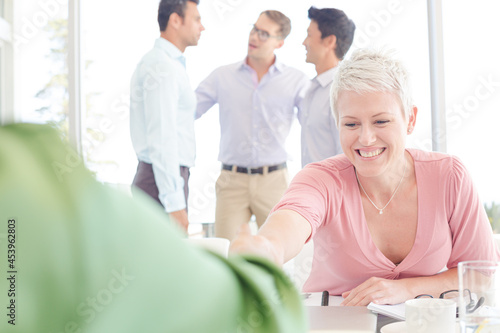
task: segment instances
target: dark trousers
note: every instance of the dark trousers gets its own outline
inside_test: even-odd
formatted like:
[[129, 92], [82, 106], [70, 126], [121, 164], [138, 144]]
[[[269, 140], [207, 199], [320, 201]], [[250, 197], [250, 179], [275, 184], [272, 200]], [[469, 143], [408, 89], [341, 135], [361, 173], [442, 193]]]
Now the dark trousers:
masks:
[[[132, 186], [138, 188], [144, 192], [155, 200], [161, 205], [163, 206], [159, 199], [159, 191], [155, 181], [152, 164], [147, 163], [139, 161], [136, 174], [133, 181]], [[184, 181], [184, 192], [186, 203], [186, 209], [187, 211], [188, 193], [189, 195], [188, 182], [190, 174], [189, 168], [184, 166], [180, 166], [180, 173]]]

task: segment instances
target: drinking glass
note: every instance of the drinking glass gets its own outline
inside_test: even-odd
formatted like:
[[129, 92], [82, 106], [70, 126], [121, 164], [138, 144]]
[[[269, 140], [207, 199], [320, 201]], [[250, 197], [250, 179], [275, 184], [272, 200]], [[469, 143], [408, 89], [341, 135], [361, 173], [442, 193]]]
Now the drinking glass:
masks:
[[500, 332], [500, 262], [490, 261], [467, 261], [465, 262], [460, 262], [458, 266], [459, 288], [459, 314], [461, 333], [478, 332], [484, 333], [495, 332]]

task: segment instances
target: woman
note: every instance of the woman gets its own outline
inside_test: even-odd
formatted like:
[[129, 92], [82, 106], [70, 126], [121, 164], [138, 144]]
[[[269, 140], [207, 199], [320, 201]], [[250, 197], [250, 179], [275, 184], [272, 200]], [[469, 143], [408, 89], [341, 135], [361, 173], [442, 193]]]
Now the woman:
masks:
[[344, 297], [343, 305], [366, 305], [371, 302], [382, 304], [396, 304], [424, 293], [437, 295], [458, 286], [456, 269], [458, 262], [468, 260], [498, 260], [499, 256], [493, 240], [489, 222], [470, 177], [462, 163], [454, 156], [405, 148], [406, 136], [412, 133], [416, 123], [417, 109], [412, 103], [408, 74], [402, 64], [385, 51], [359, 50], [349, 59], [342, 62], [335, 75], [331, 97], [332, 107], [339, 131], [343, 154], [309, 165], [297, 174], [286, 193], [255, 237], [244, 231], [231, 245], [232, 252], [252, 252], [267, 256], [280, 264], [294, 257], [306, 242], [313, 238], [315, 247], [311, 273], [304, 286], [304, 291], [318, 292], [324, 290]]

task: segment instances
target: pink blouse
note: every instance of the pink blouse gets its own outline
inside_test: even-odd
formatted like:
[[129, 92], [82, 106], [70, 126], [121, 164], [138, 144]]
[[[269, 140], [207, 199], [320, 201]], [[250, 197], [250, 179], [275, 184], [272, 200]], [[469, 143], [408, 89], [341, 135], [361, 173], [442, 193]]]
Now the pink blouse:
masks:
[[493, 239], [490, 223], [469, 175], [464, 166], [458, 158], [446, 154], [408, 149], [414, 161], [418, 193], [418, 225], [414, 245], [405, 259], [398, 266], [386, 258], [373, 242], [364, 215], [360, 194], [352, 164], [343, 154], [315, 163], [310, 164], [297, 174], [281, 201], [276, 205], [272, 212], [283, 209], [293, 210], [301, 215], [311, 224], [314, 243], [314, 253], [311, 273], [303, 288], [304, 291], [315, 292], [327, 290], [334, 295], [338, 295], [355, 287], [371, 277], [394, 279], [434, 275], [445, 267], [450, 268], [456, 267], [459, 261], [474, 260], [499, 260], [500, 256]]

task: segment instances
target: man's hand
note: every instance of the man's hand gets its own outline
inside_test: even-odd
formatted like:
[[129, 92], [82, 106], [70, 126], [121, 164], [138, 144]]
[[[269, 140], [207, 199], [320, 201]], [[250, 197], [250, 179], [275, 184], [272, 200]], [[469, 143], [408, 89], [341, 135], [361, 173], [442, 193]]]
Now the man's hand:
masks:
[[171, 212], [169, 214], [186, 234], [188, 233], [188, 226], [189, 224], [188, 217], [187, 213], [185, 209], [182, 209], [182, 210]]
[[372, 277], [353, 289], [342, 294], [341, 296], [345, 298], [341, 305], [355, 306], [365, 306], [372, 302], [379, 304], [396, 304], [401, 303], [412, 297], [408, 290], [405, 279], [399, 280], [390, 280], [376, 277]]

